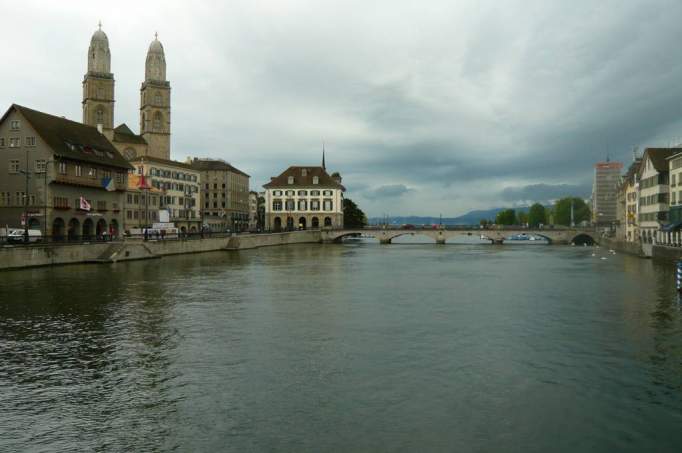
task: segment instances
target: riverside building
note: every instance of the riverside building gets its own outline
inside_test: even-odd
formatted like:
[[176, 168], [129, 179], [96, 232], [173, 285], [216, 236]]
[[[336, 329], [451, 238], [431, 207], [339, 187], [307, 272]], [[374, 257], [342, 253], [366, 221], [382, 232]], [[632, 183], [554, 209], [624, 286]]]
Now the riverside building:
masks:
[[265, 229], [276, 231], [326, 227], [341, 228], [343, 224], [343, 195], [345, 188], [341, 183], [341, 177], [338, 173], [328, 174], [324, 166], [292, 166], [263, 186], [265, 190]]
[[202, 189], [202, 199], [203, 203], [201, 211], [203, 216], [204, 224], [214, 231], [243, 231], [249, 229], [249, 175], [220, 159], [198, 158], [187, 158], [187, 164], [200, 174]]
[[592, 196], [592, 207], [593, 223], [600, 225], [610, 225], [617, 221], [617, 197], [621, 171], [623, 166], [621, 162], [612, 162], [608, 161], [595, 164], [595, 169]]
[[[144, 177], [145, 182], [140, 191], [145, 192], [144, 187], [149, 186], [152, 194], [159, 193], [159, 204], [156, 210], [166, 210], [170, 221], [183, 233], [198, 232], [202, 226], [200, 213], [201, 195], [199, 190], [200, 178], [200, 172], [194, 169], [190, 165], [175, 161], [146, 156], [133, 159], [129, 162], [133, 167], [131, 173], [139, 177]], [[129, 210], [133, 212], [140, 210], [139, 199], [136, 204], [133, 197], [133, 207]], [[148, 208], [145, 199], [145, 210]]]
[[56, 240], [71, 240], [116, 237], [123, 222], [124, 193], [127, 187], [127, 174], [131, 166], [105, 136], [99, 132], [96, 128], [13, 104], [0, 119], [0, 167], [5, 173], [0, 180], [0, 226], [19, 227], [26, 221], [30, 229], [40, 229], [45, 236], [51, 236]]
[[662, 226], [669, 223], [668, 213], [669, 209], [669, 166], [667, 158], [678, 152], [680, 149], [670, 148], [647, 148], [644, 153], [639, 168], [640, 179], [639, 184], [639, 210], [638, 223], [640, 239], [642, 243], [650, 244], [655, 242], [657, 233]]

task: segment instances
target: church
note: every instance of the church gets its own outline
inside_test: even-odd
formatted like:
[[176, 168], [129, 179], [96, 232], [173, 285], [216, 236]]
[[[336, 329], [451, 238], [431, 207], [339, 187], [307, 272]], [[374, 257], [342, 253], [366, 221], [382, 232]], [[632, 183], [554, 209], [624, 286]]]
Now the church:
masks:
[[111, 54], [107, 35], [101, 30], [101, 23], [92, 36], [88, 52], [87, 72], [83, 81], [83, 99], [82, 104], [84, 124], [96, 127], [108, 138], [124, 157], [130, 161], [147, 156], [159, 159], [170, 160], [170, 84], [166, 79], [166, 64], [163, 46], [156, 35], [147, 52], [145, 67], [145, 76], [140, 89], [140, 135], [136, 134], [124, 123], [114, 127], [115, 89], [115, 82], [111, 67]]

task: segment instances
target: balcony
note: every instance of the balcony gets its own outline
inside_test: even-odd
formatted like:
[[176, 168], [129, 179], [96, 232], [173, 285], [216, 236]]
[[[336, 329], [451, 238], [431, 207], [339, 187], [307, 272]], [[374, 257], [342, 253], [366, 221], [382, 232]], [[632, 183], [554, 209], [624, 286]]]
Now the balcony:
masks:
[[[98, 188], [104, 190], [104, 187], [102, 185], [102, 178], [98, 178], [94, 179], [90, 177], [85, 176], [81, 176], [57, 174], [55, 178], [54, 177], [54, 182], [62, 184], [74, 185], [83, 187]], [[117, 191], [123, 191], [127, 188], [125, 183], [119, 183], [115, 181], [114, 186]]]

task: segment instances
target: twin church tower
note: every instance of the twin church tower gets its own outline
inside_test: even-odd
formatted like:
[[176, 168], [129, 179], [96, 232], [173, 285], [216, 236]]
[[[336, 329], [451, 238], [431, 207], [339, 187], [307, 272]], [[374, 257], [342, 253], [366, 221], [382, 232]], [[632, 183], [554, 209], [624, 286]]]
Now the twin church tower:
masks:
[[148, 48], [145, 66], [145, 78], [140, 91], [140, 135], [135, 134], [125, 123], [114, 128], [115, 81], [111, 68], [111, 55], [107, 36], [101, 29], [101, 23], [98, 30], [93, 34], [88, 51], [88, 67], [83, 82], [83, 124], [98, 127], [101, 131], [128, 160], [138, 157], [147, 156], [170, 160], [170, 84], [166, 79], [166, 64], [163, 46], [156, 35]]

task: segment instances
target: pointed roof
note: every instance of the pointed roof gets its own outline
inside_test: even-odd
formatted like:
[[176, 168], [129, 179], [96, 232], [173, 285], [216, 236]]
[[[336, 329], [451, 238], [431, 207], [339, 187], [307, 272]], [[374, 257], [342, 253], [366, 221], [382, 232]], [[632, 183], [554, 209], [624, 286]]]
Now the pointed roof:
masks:
[[[296, 187], [319, 188], [327, 188], [340, 189], [345, 191], [345, 187], [337, 182], [327, 173], [323, 167], [319, 166], [291, 166], [278, 176], [271, 179], [271, 181], [263, 186], [265, 188], [289, 188]], [[294, 179], [294, 184], [289, 184], [288, 180], [291, 175]], [[318, 184], [313, 184], [313, 177], [318, 176]], [[306, 170], [304, 175], [303, 170]]]
[[646, 148], [642, 157], [642, 162], [645, 162], [648, 157], [655, 169], [659, 172], [668, 172], [668, 165], [667, 158], [681, 151], [680, 148]]
[[142, 144], [146, 145], [147, 143], [145, 139], [141, 135], [135, 134], [124, 122], [114, 129], [114, 135], [113, 142], [125, 143]]
[[15, 110], [23, 116], [52, 150], [56, 156], [68, 159], [95, 163], [103, 165], [128, 169], [132, 168], [109, 140], [94, 127], [27, 108], [13, 103], [0, 120], [0, 123], [4, 121], [11, 111]]

